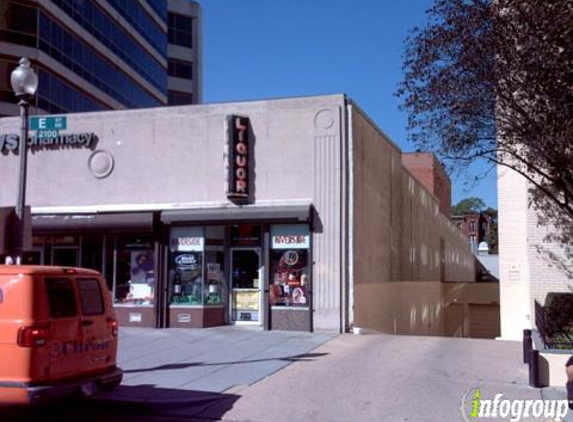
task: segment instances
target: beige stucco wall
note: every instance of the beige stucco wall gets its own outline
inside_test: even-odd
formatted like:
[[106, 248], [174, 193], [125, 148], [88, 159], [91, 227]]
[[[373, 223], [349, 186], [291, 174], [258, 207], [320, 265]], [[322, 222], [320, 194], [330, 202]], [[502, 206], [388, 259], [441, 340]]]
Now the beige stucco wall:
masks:
[[401, 151], [354, 105], [351, 111], [352, 116], [353, 196], [352, 232], [353, 236], [352, 304], [353, 314], [352, 325], [391, 333], [441, 335], [443, 331], [442, 298], [442, 281], [470, 282], [475, 280], [474, 258], [460, 230], [439, 211], [439, 202], [401, 165]]
[[[343, 192], [343, 115], [345, 100], [343, 94], [315, 97], [192, 106], [170, 107], [108, 112], [67, 114], [67, 133], [94, 132], [99, 139], [95, 150], [104, 151], [113, 157], [114, 166], [110, 176], [103, 178], [95, 177], [89, 165], [93, 151], [85, 148], [35, 151], [29, 154], [27, 203], [31, 205], [34, 213], [86, 213], [236, 207], [226, 196], [227, 135], [226, 128], [227, 116], [233, 114], [249, 116], [254, 156], [248, 158], [255, 164], [250, 187], [254, 190], [252, 205], [267, 206], [297, 204], [312, 204], [316, 212], [317, 229], [313, 236], [314, 328], [339, 331], [341, 327], [342, 286], [345, 275], [343, 260], [345, 251]], [[0, 206], [11, 206], [15, 203], [19, 160], [15, 153], [0, 154]], [[1, 118], [0, 134], [18, 133], [19, 118]]]

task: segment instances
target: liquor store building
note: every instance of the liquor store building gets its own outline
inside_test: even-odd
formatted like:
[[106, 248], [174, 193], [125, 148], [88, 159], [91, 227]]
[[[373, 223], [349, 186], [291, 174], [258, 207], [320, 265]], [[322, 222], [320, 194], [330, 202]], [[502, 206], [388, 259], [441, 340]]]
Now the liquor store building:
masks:
[[[439, 211], [439, 199], [402, 166], [401, 152], [350, 99], [342, 94], [316, 97], [73, 114], [62, 116], [41, 116], [29, 139], [27, 203], [31, 208], [32, 233], [26, 262], [95, 268], [105, 274], [121, 325], [156, 327], [207, 327], [228, 324], [254, 324], [268, 329], [345, 331], [358, 326], [394, 333], [443, 334], [443, 281], [474, 281], [474, 262], [461, 232]], [[0, 208], [15, 205], [19, 163], [19, 118], [0, 118]]]

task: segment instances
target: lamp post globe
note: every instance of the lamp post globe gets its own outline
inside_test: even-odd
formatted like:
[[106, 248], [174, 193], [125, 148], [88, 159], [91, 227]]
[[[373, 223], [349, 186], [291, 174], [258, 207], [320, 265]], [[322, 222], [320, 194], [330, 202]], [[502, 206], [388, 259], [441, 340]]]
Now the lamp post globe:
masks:
[[28, 111], [30, 103], [36, 93], [38, 85], [38, 78], [32, 68], [28, 59], [23, 58], [19, 60], [19, 65], [11, 74], [10, 82], [15, 95], [19, 100], [21, 123], [21, 131], [18, 148], [20, 157], [18, 190], [16, 206], [15, 210], [17, 219], [13, 245], [13, 254], [16, 258], [16, 264], [23, 264], [23, 257], [26, 247], [26, 227], [25, 208], [26, 186], [27, 158], [28, 120]]
[[19, 61], [19, 65], [11, 74], [11, 79], [10, 79], [12, 88], [17, 98], [29, 101], [35, 95], [38, 85], [38, 78], [37, 76], [31, 67], [28, 59], [23, 58]]

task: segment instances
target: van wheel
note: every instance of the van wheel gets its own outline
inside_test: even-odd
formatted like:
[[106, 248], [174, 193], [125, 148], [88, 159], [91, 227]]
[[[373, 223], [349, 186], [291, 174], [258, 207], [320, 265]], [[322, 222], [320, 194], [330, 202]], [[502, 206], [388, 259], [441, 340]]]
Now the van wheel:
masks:
[[101, 390], [104, 391], [109, 391], [113, 390], [118, 387], [121, 383], [122, 379], [120, 378], [118, 379], [107, 383], [101, 384]]

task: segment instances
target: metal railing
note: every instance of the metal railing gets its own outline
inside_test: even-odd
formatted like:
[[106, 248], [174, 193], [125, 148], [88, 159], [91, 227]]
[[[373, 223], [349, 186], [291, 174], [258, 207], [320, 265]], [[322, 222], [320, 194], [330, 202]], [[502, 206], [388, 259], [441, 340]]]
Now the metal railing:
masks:
[[549, 306], [543, 306], [537, 301], [535, 301], [535, 322], [539, 333], [547, 349], [573, 349], [573, 315], [566, 314], [561, 307]]

